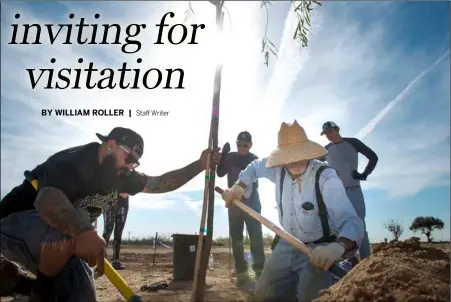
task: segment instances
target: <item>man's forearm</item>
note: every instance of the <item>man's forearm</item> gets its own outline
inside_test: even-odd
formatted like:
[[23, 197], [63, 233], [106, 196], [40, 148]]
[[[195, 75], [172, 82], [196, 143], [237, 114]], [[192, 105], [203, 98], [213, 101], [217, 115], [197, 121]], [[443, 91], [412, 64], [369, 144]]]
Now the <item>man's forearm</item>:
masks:
[[169, 172], [157, 177], [148, 176], [145, 187], [144, 192], [149, 193], [164, 193], [176, 190], [185, 184], [196, 176], [204, 170], [204, 169], [200, 160], [194, 162], [183, 168]]
[[92, 225], [88, 214], [83, 215], [83, 212], [77, 212], [69, 200], [61, 190], [50, 187], [44, 187], [38, 193], [34, 205], [42, 220], [43, 220], [51, 226], [73, 237], [82, 232], [94, 229]]

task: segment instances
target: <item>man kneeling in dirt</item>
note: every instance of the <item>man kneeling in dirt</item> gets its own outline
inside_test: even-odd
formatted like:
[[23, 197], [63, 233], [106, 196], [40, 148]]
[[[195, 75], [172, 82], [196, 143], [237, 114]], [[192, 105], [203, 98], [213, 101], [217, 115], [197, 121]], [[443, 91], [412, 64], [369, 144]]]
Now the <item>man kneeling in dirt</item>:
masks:
[[[140, 192], [147, 193], [162, 193], [175, 190], [189, 181], [206, 168], [207, 158], [211, 150], [202, 151], [201, 158], [183, 168], [155, 177], [145, 175], [134, 170], [139, 164], [139, 159], [143, 155], [144, 145], [142, 137], [132, 130], [118, 127], [113, 129], [108, 136], [97, 134], [102, 143], [94, 142], [64, 150], [55, 154], [31, 171], [31, 176], [38, 181], [38, 191], [26, 180], [15, 188], [0, 201], [0, 213], [1, 253], [9, 260], [19, 263], [36, 275], [36, 280], [32, 289], [30, 301], [96, 301], [96, 294], [91, 266], [103, 274], [105, 251], [105, 240], [97, 233], [92, 224], [102, 213], [102, 208], [116, 203], [120, 193], [134, 195]], [[212, 155], [214, 164], [219, 162], [220, 154], [216, 149]]]
[[327, 271], [333, 264], [345, 254], [356, 252], [363, 237], [364, 227], [362, 219], [358, 217], [346, 194], [344, 187], [335, 170], [316, 159], [327, 154], [327, 150], [320, 145], [308, 139], [303, 128], [296, 121], [292, 124], [282, 123], [278, 136], [279, 147], [266, 158], [252, 162], [240, 175], [235, 185], [223, 193], [227, 208], [233, 199], [238, 199], [249, 194], [253, 183], [260, 178], [267, 178], [276, 185], [276, 198], [278, 206], [280, 225], [289, 233], [313, 249], [311, 258], [296, 250], [285, 239], [280, 239], [267, 261], [254, 289], [253, 301], [294, 301], [311, 301], [319, 296], [319, 291], [328, 288], [332, 282], [332, 274]]

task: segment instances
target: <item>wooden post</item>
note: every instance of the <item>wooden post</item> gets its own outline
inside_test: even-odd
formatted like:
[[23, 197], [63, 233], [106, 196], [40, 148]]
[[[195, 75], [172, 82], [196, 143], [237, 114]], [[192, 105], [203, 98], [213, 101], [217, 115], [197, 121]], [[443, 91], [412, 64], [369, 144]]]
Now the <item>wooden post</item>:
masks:
[[[213, 232], [215, 182], [216, 166], [211, 166], [210, 157], [208, 158], [207, 164], [203, 204], [199, 236], [196, 253], [195, 273], [191, 298], [191, 302], [200, 302], [204, 300], [205, 285], [206, 273], [208, 266], [209, 257], [211, 249]], [[216, 149], [218, 146], [219, 107], [220, 101], [221, 79], [222, 65], [218, 63], [215, 73], [212, 112], [211, 125], [210, 123], [209, 148]], [[224, 15], [222, 9], [224, 1], [209, 1], [216, 6], [216, 22], [218, 30], [218, 34], [222, 31], [223, 19]], [[207, 226], [205, 230], [205, 217], [207, 215]], [[204, 234], [206, 232], [206, 239], [204, 245]]]
[[157, 240], [158, 238], [158, 233], [157, 231], [155, 236], [154, 243], [154, 248], [153, 263], [153, 267], [155, 266], [156, 254], [156, 250], [158, 242]]
[[229, 251], [229, 256], [228, 254], [229, 262], [229, 279], [231, 279], [231, 258], [232, 250], [231, 252], [232, 246], [232, 242], [230, 234], [228, 239]]

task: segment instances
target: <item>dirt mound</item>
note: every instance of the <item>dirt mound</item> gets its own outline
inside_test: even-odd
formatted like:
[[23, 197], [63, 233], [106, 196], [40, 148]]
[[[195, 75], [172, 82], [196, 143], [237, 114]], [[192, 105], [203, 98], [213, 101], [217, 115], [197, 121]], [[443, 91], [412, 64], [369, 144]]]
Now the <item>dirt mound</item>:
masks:
[[415, 237], [406, 241], [389, 244], [382, 243], [374, 246], [372, 256], [362, 261], [340, 281], [327, 290], [323, 291], [316, 302], [337, 301], [381, 301], [415, 302], [432, 301], [450, 301], [450, 254], [439, 249], [423, 247]]

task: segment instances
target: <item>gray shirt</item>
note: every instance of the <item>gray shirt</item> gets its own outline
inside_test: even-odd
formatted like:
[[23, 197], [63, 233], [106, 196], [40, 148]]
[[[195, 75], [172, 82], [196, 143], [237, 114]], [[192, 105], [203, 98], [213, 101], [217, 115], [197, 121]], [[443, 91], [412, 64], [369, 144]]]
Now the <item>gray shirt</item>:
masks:
[[344, 187], [360, 186], [360, 181], [353, 178], [352, 174], [354, 170], [358, 171], [358, 152], [368, 158], [369, 161], [363, 173], [367, 176], [371, 174], [377, 164], [378, 158], [374, 151], [364, 144], [359, 139], [353, 138], [344, 138], [340, 143], [330, 143], [324, 147], [329, 151], [325, 158], [320, 160], [327, 161], [328, 165], [336, 170], [340, 179], [343, 183]]

